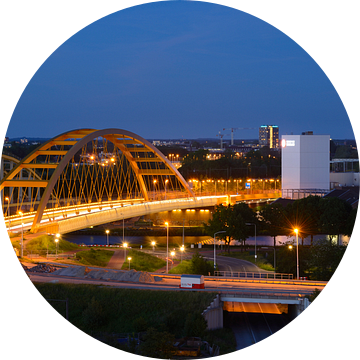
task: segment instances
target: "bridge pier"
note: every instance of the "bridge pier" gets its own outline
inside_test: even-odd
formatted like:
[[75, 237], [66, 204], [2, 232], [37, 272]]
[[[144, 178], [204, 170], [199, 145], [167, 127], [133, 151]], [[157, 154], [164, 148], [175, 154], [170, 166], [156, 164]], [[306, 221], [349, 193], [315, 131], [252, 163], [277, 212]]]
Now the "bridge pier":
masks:
[[205, 319], [207, 322], [207, 329], [209, 330], [213, 330], [221, 328], [223, 328], [223, 302], [221, 301], [220, 294], [218, 294], [211, 304], [208, 307], [202, 314]]
[[289, 304], [288, 307], [288, 314], [291, 320], [295, 319], [295, 318], [303, 312], [310, 304], [309, 299], [307, 298], [302, 298], [298, 304]]

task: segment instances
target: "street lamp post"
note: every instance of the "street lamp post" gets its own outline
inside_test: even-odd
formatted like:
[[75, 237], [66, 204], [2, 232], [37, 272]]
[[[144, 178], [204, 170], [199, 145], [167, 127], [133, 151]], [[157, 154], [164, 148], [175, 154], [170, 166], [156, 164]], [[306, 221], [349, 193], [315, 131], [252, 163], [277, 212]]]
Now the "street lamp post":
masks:
[[21, 215], [21, 222], [22, 226], [21, 235], [21, 252], [20, 256], [22, 259], [23, 255], [23, 212], [21, 211], [19, 211], [19, 215]]
[[296, 243], [297, 249], [296, 253], [297, 259], [297, 280], [299, 280], [299, 259], [298, 244], [298, 234], [299, 230], [296, 228], [295, 227], [294, 231], [296, 235]]
[[181, 256], [181, 263], [182, 261], [182, 255], [185, 249], [183, 244], [180, 248]]
[[7, 212], [7, 216], [9, 216], [9, 207], [10, 201], [9, 197], [5, 197], [5, 199], [3, 200], [7, 201], [8, 205], [7, 207], [7, 211], [5, 212]]
[[124, 260], [126, 260], [126, 249], [128, 244], [127, 243], [123, 243], [124, 253]]
[[254, 225], [255, 229], [255, 261], [256, 263], [257, 256], [256, 249], [257, 251], [256, 247], [257, 243], [256, 245], [256, 224], [252, 223], [246, 223], [246, 225]]
[[173, 267], [173, 261], [175, 253], [173, 250], [171, 253], [172, 259], [171, 270]]
[[216, 269], [216, 245], [215, 241], [216, 241], [215, 239], [217, 234], [222, 233], [226, 233], [226, 231], [219, 231], [215, 233], [214, 234], [214, 272]]
[[157, 181], [155, 178], [153, 181], [153, 201], [155, 201], [155, 196], [156, 198], [155, 193], [155, 186]]
[[54, 236], [56, 236], [55, 240], [56, 246], [56, 259], [58, 258], [57, 253], [58, 255], [58, 243], [60, 238], [60, 234], [58, 233]]
[[153, 248], [153, 253], [154, 251], [155, 245], [155, 241], [151, 241], [153, 242], [151, 243]]
[[132, 258], [130, 257], [128, 257], [129, 265], [129, 269], [130, 271], [131, 267], [130, 263]]
[[167, 228], [167, 245], [166, 260], [166, 273], [168, 273], [168, 250], [169, 234], [169, 223], [167, 222], [165, 222], [165, 224]]
[[107, 238], [107, 246], [109, 246], [109, 233], [110, 231], [108, 229], [104, 232], [106, 232]]

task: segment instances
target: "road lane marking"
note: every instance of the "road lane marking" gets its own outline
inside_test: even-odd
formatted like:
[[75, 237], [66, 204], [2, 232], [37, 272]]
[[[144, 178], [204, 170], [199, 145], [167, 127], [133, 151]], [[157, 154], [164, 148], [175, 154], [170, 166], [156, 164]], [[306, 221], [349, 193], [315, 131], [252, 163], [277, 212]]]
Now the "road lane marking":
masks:
[[273, 334], [272, 330], [271, 329], [264, 313], [260, 303], [258, 303], [258, 305], [265, 321], [269, 330], [271, 335]]

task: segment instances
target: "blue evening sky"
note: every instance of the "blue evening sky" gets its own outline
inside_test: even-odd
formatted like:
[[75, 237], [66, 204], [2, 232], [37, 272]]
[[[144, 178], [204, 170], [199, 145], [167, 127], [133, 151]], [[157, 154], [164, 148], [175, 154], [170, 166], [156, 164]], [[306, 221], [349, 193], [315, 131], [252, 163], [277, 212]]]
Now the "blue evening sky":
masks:
[[68, 130], [87, 127], [98, 129], [114, 127], [132, 131], [147, 139], [183, 138], [190, 139], [215, 137], [224, 128], [256, 128], [256, 130], [237, 130], [234, 138], [258, 138], [258, 128], [265, 124], [278, 125], [281, 135], [313, 130], [315, 134], [327, 134], [336, 139], [354, 138], [349, 119], [340, 98], [326, 75], [305, 51], [279, 30], [257, 18], [237, 10], [210, 3], [176, 1], [145, 4], [117, 12], [91, 24], [73, 36], [55, 51], [38, 70], [24, 91], [13, 114], [7, 133], [10, 138], [19, 136], [51, 138]]

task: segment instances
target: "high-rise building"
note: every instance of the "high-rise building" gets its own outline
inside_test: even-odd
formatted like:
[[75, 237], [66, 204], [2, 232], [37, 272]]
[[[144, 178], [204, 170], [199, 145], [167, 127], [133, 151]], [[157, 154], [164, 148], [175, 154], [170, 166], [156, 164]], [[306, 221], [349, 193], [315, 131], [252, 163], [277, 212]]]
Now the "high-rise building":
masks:
[[278, 149], [279, 147], [279, 130], [278, 126], [274, 125], [262, 125], [259, 129], [259, 143], [260, 147], [267, 146], [271, 149]]

